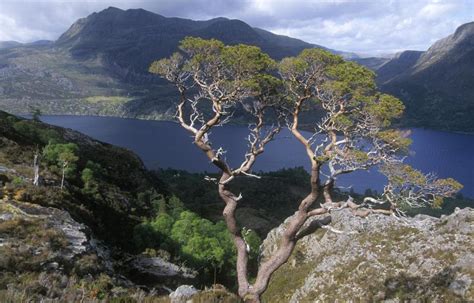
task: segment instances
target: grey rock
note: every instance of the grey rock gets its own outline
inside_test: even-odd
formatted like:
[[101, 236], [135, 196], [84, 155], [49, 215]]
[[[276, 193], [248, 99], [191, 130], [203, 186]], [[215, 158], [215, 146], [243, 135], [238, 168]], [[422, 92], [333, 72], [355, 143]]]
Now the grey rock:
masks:
[[459, 297], [464, 297], [469, 288], [471, 287], [472, 283], [472, 277], [471, 277], [467, 275], [463, 275], [450, 283], [449, 288], [452, 291], [457, 295], [461, 296]]
[[[45, 221], [50, 228], [60, 231], [68, 243], [65, 248], [56, 250], [51, 254], [51, 258], [58, 258], [67, 261], [69, 261], [91, 249], [88, 243], [88, 231], [85, 225], [79, 223], [72, 218], [69, 213], [52, 207], [44, 207], [29, 203], [13, 201], [6, 201], [9, 207], [15, 210], [11, 212], [6, 212], [4, 211], [0, 213], [0, 220], [10, 220], [16, 217], [19, 217], [28, 220], [40, 220]], [[33, 255], [38, 255], [42, 254], [42, 248], [37, 247], [32, 249], [26, 245], [21, 244], [19, 248], [22, 252], [31, 251]], [[8, 242], [10, 241], [7, 236], [4, 242]], [[15, 243], [15, 238], [11, 240]]]
[[190, 270], [184, 267], [181, 267], [177, 265], [167, 261], [159, 257], [149, 257], [142, 255], [138, 255], [131, 261], [131, 265], [140, 272], [150, 274], [157, 277], [175, 277], [192, 278], [196, 277], [197, 273]]
[[192, 296], [198, 292], [193, 286], [189, 285], [181, 285], [173, 292], [169, 295], [170, 298], [172, 303], [186, 303]]
[[[285, 283], [278, 283], [284, 287], [278, 290], [278, 296], [284, 295], [289, 298], [289, 302], [346, 302], [358, 297], [362, 301], [407, 302], [423, 300], [433, 302], [469, 301], [474, 299], [473, 275], [474, 267], [474, 210], [469, 208], [457, 209], [453, 214], [439, 218], [419, 215], [415, 217], [398, 219], [394, 217], [376, 214], [363, 218], [353, 216], [350, 210], [334, 211], [331, 215], [331, 226], [343, 232], [339, 234], [327, 230], [319, 229], [301, 239], [287, 265], [282, 266], [271, 279], [286, 281], [287, 277], [301, 276], [301, 270], [305, 272], [298, 285], [293, 284], [284, 290]], [[282, 225], [272, 230], [262, 244], [262, 259], [266, 259], [278, 249], [279, 237], [285, 228], [287, 220]], [[306, 227], [316, 220], [321, 220], [324, 216], [308, 220]], [[270, 286], [268, 296], [273, 291]]]
[[15, 170], [8, 168], [4, 166], [1, 166], [0, 164], [0, 172], [4, 173], [9, 172], [15, 172]]
[[43, 265], [46, 270], [55, 270], [59, 268], [59, 263], [55, 262], [51, 262]]
[[5, 221], [7, 221], [13, 219], [13, 214], [11, 213], [1, 213], [0, 216], [0, 220]]

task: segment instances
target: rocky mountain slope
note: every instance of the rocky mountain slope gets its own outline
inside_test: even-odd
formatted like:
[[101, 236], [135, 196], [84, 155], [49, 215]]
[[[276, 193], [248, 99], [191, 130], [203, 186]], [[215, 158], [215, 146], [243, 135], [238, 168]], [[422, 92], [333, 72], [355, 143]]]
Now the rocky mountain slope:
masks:
[[[196, 273], [188, 268], [176, 265], [160, 257], [154, 256], [129, 254], [112, 247], [101, 241], [97, 240], [89, 227], [74, 220], [67, 211], [21, 201], [6, 192], [0, 203], [0, 302], [46, 301], [51, 302], [97, 302], [115, 300], [119, 302], [141, 302], [145, 299], [149, 302], [169, 302], [167, 295], [172, 290], [185, 283], [196, 283]], [[233, 298], [223, 290], [223, 295]], [[195, 291], [192, 295], [203, 296]], [[213, 292], [208, 292], [206, 296], [212, 296]], [[145, 280], [144, 284], [137, 283]]]
[[405, 123], [409, 125], [468, 132], [474, 132], [474, 124], [472, 118], [474, 111], [474, 21], [463, 25], [456, 29], [455, 33], [436, 42], [426, 52], [412, 51], [406, 51], [399, 54], [394, 58], [379, 66], [371, 66], [376, 70], [378, 83], [382, 90], [395, 95], [402, 99], [407, 107]]
[[[193, 284], [200, 287], [196, 271], [176, 262], [168, 252], [156, 253], [153, 249], [149, 252], [137, 249], [134, 239], [135, 227], [153, 214], [153, 202], [148, 196], [162, 197], [167, 194], [166, 188], [156, 176], [146, 170], [137, 156], [127, 150], [97, 141], [74, 131], [52, 126], [36, 121], [18, 118], [0, 111], [0, 302], [105, 302], [169, 302], [168, 294], [182, 284]], [[40, 151], [48, 144], [75, 144], [77, 160], [72, 171], [68, 172], [64, 188], [59, 187], [60, 172], [54, 164], [48, 163], [44, 154], [40, 158], [40, 185], [34, 187], [32, 162], [36, 149]], [[235, 298], [224, 289], [216, 290], [211, 289], [204, 292], [195, 292], [191, 295], [204, 298], [223, 297]]]
[[[184, 209], [182, 204], [176, 196], [173, 201], [175, 208], [170, 208], [168, 187], [156, 174], [145, 170], [139, 158], [130, 151], [101, 142], [74, 131], [45, 124], [39, 121], [23, 119], [0, 111], [0, 302], [179, 302], [184, 297], [191, 297], [198, 302], [239, 302], [238, 298], [220, 285], [203, 289], [207, 285], [211, 285], [209, 270], [195, 265], [190, 258], [184, 259], [179, 244], [169, 241], [160, 249], [164, 236], [171, 238], [171, 230], [165, 235], [160, 234], [159, 239], [154, 229], [160, 212], [170, 212], [179, 217], [186, 215], [195, 219], [194, 224], [200, 223], [202, 228], [208, 227], [212, 231], [223, 225], [214, 224]], [[65, 187], [60, 187], [61, 171], [56, 162], [50, 162], [44, 147], [75, 144], [74, 154], [77, 158], [70, 165], [66, 174]], [[39, 151], [39, 186], [33, 185], [33, 160]], [[233, 279], [224, 280], [223, 276], [234, 276], [224, 269], [219, 277], [214, 270], [214, 279], [232, 288]], [[195, 287], [178, 287], [183, 284], [191, 284]]]
[[[410, 218], [399, 219], [383, 215], [372, 215], [366, 218], [355, 217], [347, 210], [333, 211], [331, 227], [335, 228], [335, 232], [319, 228], [298, 242], [297, 246], [289, 262], [279, 269], [271, 279], [269, 289], [264, 295], [265, 302], [346, 302], [357, 298], [362, 302], [469, 302], [474, 300], [474, 229], [474, 208], [457, 209], [452, 215], [437, 218], [421, 215]], [[278, 235], [285, 229], [285, 223], [271, 232], [263, 244], [263, 258], [269, 256], [278, 246]], [[325, 218], [315, 218], [308, 222], [308, 226], [320, 226]]]
[[[156, 178], [146, 171], [140, 159], [127, 150], [96, 141], [80, 133], [30, 120], [21, 119], [0, 111], [0, 302], [46, 301], [51, 302], [95, 302], [109, 298], [146, 296], [150, 293], [145, 285], [140, 287], [139, 279], [146, 277], [156, 294], [168, 294], [168, 287], [176, 288], [180, 283], [194, 281], [195, 273], [171, 263], [157, 256], [137, 255], [132, 241], [133, 229], [142, 219], [151, 213], [150, 201], [140, 199], [138, 194], [151, 189], [162, 193], [166, 192]], [[77, 160], [73, 165], [75, 171], [67, 176], [64, 189], [59, 187], [57, 167], [40, 156], [40, 186], [32, 186], [33, 177], [32, 160], [36, 151], [49, 144], [75, 144]]]

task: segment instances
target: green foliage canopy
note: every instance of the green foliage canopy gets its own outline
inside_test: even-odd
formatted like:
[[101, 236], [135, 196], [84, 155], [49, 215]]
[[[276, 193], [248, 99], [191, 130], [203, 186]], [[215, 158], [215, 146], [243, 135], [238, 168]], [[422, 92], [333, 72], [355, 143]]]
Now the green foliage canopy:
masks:
[[78, 146], [73, 143], [57, 144], [49, 143], [43, 150], [43, 157], [51, 166], [51, 168], [64, 170], [66, 176], [70, 175], [74, 172], [76, 168], [75, 164], [79, 158], [77, 157], [78, 150]]

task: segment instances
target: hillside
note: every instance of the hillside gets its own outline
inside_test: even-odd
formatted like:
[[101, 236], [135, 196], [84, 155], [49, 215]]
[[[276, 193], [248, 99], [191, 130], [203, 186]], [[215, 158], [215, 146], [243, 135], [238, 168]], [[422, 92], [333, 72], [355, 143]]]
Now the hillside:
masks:
[[[53, 43], [43, 43], [23, 44], [8, 48], [0, 49], [0, 108], [13, 113], [26, 113], [31, 108], [40, 108], [44, 113], [55, 114], [88, 114], [163, 119], [170, 119], [175, 112], [171, 105], [176, 93], [167, 84], [148, 73], [148, 68], [152, 61], [165, 57], [176, 51], [180, 40], [187, 36], [195, 36], [218, 39], [228, 44], [246, 43], [259, 46], [275, 59], [298, 54], [302, 49], [321, 46], [313, 45], [297, 39], [273, 34], [262, 29], [254, 28], [242, 21], [223, 18], [217, 18], [205, 21], [197, 21], [179, 18], [169, 18], [141, 9], [123, 10], [111, 7], [100, 12], [92, 14], [77, 21]], [[353, 58], [354, 54], [333, 51]]]
[[[96, 236], [108, 239], [109, 243], [120, 246], [127, 244], [123, 236], [129, 234], [134, 225], [140, 222], [139, 216], [148, 215], [152, 213], [151, 205], [145, 201], [140, 201], [138, 193], [154, 188], [159, 191], [164, 193], [165, 189], [160, 180], [150, 174], [145, 168], [141, 160], [134, 154], [128, 150], [94, 140], [80, 133], [31, 120], [21, 119], [0, 111], [0, 165], [5, 172], [0, 171], [2, 184], [11, 183], [21, 190], [19, 197], [25, 197], [23, 201], [61, 208], [68, 211], [76, 219], [86, 224], [95, 231]], [[36, 187], [31, 185], [33, 177], [32, 161], [36, 150], [42, 151], [51, 141], [57, 144], [66, 144], [71, 143], [77, 146], [75, 153], [78, 159], [66, 181], [67, 190], [58, 190], [60, 172], [54, 163], [49, 163], [44, 158], [40, 163], [40, 175], [45, 186]], [[91, 192], [83, 189], [86, 184], [81, 175], [86, 168], [92, 171]]]
[[[197, 291], [217, 282], [226, 286], [231, 292], [235, 292], [235, 250], [222, 219], [222, 206], [213, 183], [208, 181], [205, 174], [191, 174], [183, 171], [169, 170], [154, 172], [147, 171], [138, 157], [130, 151], [94, 140], [78, 132], [53, 126], [37, 121], [19, 118], [0, 111], [0, 302], [55, 300], [71, 302], [101, 300], [123, 302], [170, 302], [169, 291], [178, 288], [171, 296], [192, 296], [199, 302], [222, 302], [240, 302], [237, 298], [219, 285], [203, 291]], [[253, 236], [249, 267], [251, 272], [256, 270], [261, 239], [294, 211], [295, 205], [307, 192], [308, 174], [302, 167], [261, 174], [260, 180], [239, 179], [231, 187], [245, 196], [236, 214], [238, 220]], [[312, 255], [301, 247], [317, 247], [334, 241], [332, 233], [318, 231], [306, 238], [294, 255], [306, 265], [285, 265], [275, 276], [276, 282], [270, 286], [268, 297], [292, 293], [314, 264]], [[346, 228], [358, 228], [360, 238], [369, 237], [368, 243], [377, 247], [379, 238], [371, 239], [359, 219], [340, 218], [337, 211], [334, 215], [335, 228], [343, 228], [339, 222], [351, 223]], [[387, 227], [380, 239], [393, 238], [409, 245], [413, 239], [398, 239], [395, 218], [380, 216], [374, 221]], [[61, 157], [50, 152], [69, 145], [75, 157], [67, 156], [71, 162], [65, 174], [65, 186], [61, 189]], [[472, 200], [448, 199], [441, 209], [420, 210], [437, 215], [452, 213], [455, 206], [472, 206]], [[34, 170], [32, 164], [36, 151], [40, 154], [39, 187], [32, 184]], [[290, 290], [281, 285], [282, 270], [292, 270], [296, 268]], [[462, 227], [472, 218], [449, 214], [449, 226], [455, 223]], [[456, 288], [454, 295], [469, 298], [472, 294], [462, 285]], [[281, 228], [271, 232], [266, 242], [263, 258], [267, 255], [273, 235]], [[438, 258], [439, 243], [425, 242], [425, 247], [436, 249], [434, 258]], [[459, 240], [457, 248], [459, 252], [469, 252], [470, 246]], [[334, 199], [347, 199], [347, 193], [335, 191]], [[381, 266], [389, 270], [391, 263], [384, 259]], [[444, 236], [443, 222], [432, 228], [440, 229]], [[416, 225], [420, 218], [406, 219]], [[261, 188], [273, 188], [270, 193]], [[344, 270], [346, 264], [342, 263], [339, 269]], [[338, 243], [345, 243], [342, 235]], [[467, 208], [462, 213], [473, 212]], [[439, 222], [434, 217], [429, 222]], [[394, 287], [403, 290], [404, 285]], [[354, 194], [356, 201], [361, 198]]]
[[[138, 157], [128, 150], [100, 142], [75, 131], [17, 117], [0, 111], [0, 301], [4, 302], [29, 300], [52, 299], [63, 301], [80, 301], [82, 296], [88, 300], [126, 297], [134, 303], [137, 298], [166, 294], [183, 283], [195, 285], [198, 289], [212, 284], [213, 278], [232, 289], [234, 285], [234, 251], [221, 217], [222, 206], [215, 194], [215, 187], [200, 175], [191, 176], [183, 172], [148, 172]], [[186, 240], [191, 229], [179, 230], [183, 224], [197, 227], [196, 236], [203, 241], [212, 241], [225, 251], [219, 272], [213, 274], [211, 251], [203, 251], [204, 255], [191, 255], [185, 250]], [[238, 214], [244, 225], [264, 233], [277, 225], [276, 220], [260, 208], [272, 207], [264, 204], [258, 208], [248, 203]], [[48, 153], [54, 147], [70, 146], [74, 157], [68, 156], [71, 162], [65, 173], [64, 189], [61, 185], [61, 171], [60, 156]], [[264, 185], [285, 184], [285, 179], [295, 181], [294, 175], [283, 173], [270, 175]], [[280, 203], [279, 212], [286, 216], [289, 212], [283, 208], [300, 193], [281, 195], [282, 191], [273, 203]], [[39, 157], [39, 186], [33, 186], [34, 171], [32, 163], [38, 151]], [[257, 185], [248, 190], [249, 198], [262, 199]], [[215, 292], [220, 296], [236, 298], [221, 289]], [[195, 296], [213, 297], [214, 291], [206, 291]], [[166, 221], [170, 229], [164, 232], [161, 219]], [[307, 174], [301, 169], [297, 174]], [[197, 254], [201, 254], [201, 250], [193, 250]]]
[[[163, 245], [163, 236], [149, 223], [159, 219], [163, 211], [173, 213], [178, 225], [184, 223], [179, 220], [191, 217], [200, 228], [211, 228], [206, 236], [217, 237], [212, 230], [217, 228], [226, 246], [231, 247], [223, 231], [223, 224], [215, 224], [185, 210], [182, 203], [169, 193], [167, 186], [153, 173], [146, 170], [138, 157], [130, 151], [94, 140], [77, 132], [49, 125], [38, 121], [22, 119], [0, 111], [0, 302], [46, 301], [57, 302], [97, 302], [101, 301], [126, 302], [169, 302], [168, 293], [183, 283], [194, 285], [199, 288], [209, 284], [210, 278], [208, 259], [196, 260], [182, 253], [181, 243], [169, 242], [166, 251]], [[61, 188], [61, 168], [59, 162], [51, 161], [48, 151], [54, 146], [59, 147], [70, 146], [75, 157], [68, 156], [69, 165], [65, 174], [65, 185]], [[222, 287], [218, 290], [209, 290], [195, 294], [198, 298], [229, 297], [235, 301], [235, 296], [227, 292]], [[33, 160], [37, 149], [39, 153], [39, 186], [33, 186]], [[231, 270], [225, 270], [216, 277], [219, 282], [228, 284], [232, 276]], [[233, 259], [227, 254], [227, 267]], [[227, 248], [226, 253], [232, 255], [233, 251]], [[171, 232], [164, 235], [171, 240]], [[179, 239], [183, 240], [183, 234], [178, 234]]]
[[[337, 232], [327, 231], [320, 228], [299, 241], [288, 263], [278, 269], [271, 279], [269, 288], [262, 298], [266, 302], [282, 303], [291, 302], [346, 302], [357, 298], [362, 302], [471, 302], [474, 298], [474, 287], [472, 279], [474, 272], [473, 228], [474, 212], [473, 208], [466, 208], [439, 219], [422, 215], [400, 221], [395, 218], [382, 215], [375, 215], [369, 219], [363, 219], [353, 216], [348, 209], [332, 213], [332, 225]], [[284, 231], [285, 223], [271, 232], [263, 244], [263, 258], [269, 257], [278, 246], [278, 235]], [[317, 221], [324, 222], [324, 218], [314, 218], [307, 221], [307, 226], [318, 226]]]
[[400, 97], [407, 107], [405, 121], [405, 125], [418, 126], [457, 131], [474, 132], [474, 123], [472, 119], [474, 111], [474, 21], [463, 25], [456, 29], [455, 33], [434, 43], [426, 52], [405, 51], [376, 69], [378, 82], [382, 90]]
[[23, 45], [19, 42], [15, 41], [0, 41], [0, 49], [12, 48], [17, 47]]

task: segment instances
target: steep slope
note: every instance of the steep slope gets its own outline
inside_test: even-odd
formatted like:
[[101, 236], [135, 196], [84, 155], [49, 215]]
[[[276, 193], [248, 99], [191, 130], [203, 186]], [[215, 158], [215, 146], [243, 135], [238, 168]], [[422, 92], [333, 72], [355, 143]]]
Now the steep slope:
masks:
[[[171, 259], [153, 255], [139, 254], [133, 241], [134, 227], [152, 213], [152, 202], [146, 197], [147, 193], [166, 194], [165, 186], [152, 174], [146, 170], [139, 158], [130, 151], [94, 140], [77, 132], [49, 125], [36, 121], [21, 119], [0, 111], [0, 302], [103, 302], [136, 302], [160, 294], [168, 294], [170, 287], [174, 288], [183, 283], [196, 283], [196, 271], [171, 263]], [[45, 155], [40, 156], [40, 186], [32, 186], [32, 161], [35, 150], [41, 150], [49, 142], [56, 144], [76, 144], [77, 163], [71, 164], [64, 188], [59, 187], [60, 173], [55, 165], [48, 162]], [[153, 289], [151, 293], [147, 291], [146, 285]]]
[[[125, 247], [129, 246], [127, 238], [134, 226], [140, 221], [139, 216], [149, 215], [152, 211], [150, 203], [139, 200], [138, 194], [144, 191], [154, 189], [160, 191], [164, 190], [163, 186], [159, 186], [160, 181], [148, 172], [139, 158], [128, 150], [94, 140], [78, 132], [30, 120], [21, 119], [0, 111], [0, 166], [5, 168], [5, 173], [0, 170], [0, 182], [2, 186], [8, 183], [14, 185], [12, 190], [18, 194], [22, 201], [57, 207], [68, 211], [76, 219], [94, 229], [95, 235], [106, 239], [112, 244]], [[76, 145], [78, 149], [75, 153], [78, 158], [70, 175], [66, 180], [67, 190], [60, 190], [58, 186], [60, 172], [43, 158], [41, 162], [41, 176], [46, 186], [32, 187], [33, 170], [31, 166], [35, 150], [41, 150], [50, 142], [65, 144], [72, 143]], [[89, 183], [91, 187], [87, 189], [82, 174], [87, 167], [93, 175]]]
[[474, 122], [471, 118], [474, 114], [474, 21], [461, 26], [451, 35], [434, 43], [425, 53], [415, 52], [405, 52], [396, 58], [381, 66], [377, 71], [379, 84], [383, 90], [396, 95], [404, 101], [407, 107], [406, 121], [408, 124], [428, 127], [470, 132], [474, 132]]
[[379, 84], [383, 84], [389, 81], [394, 80], [394, 78], [399, 77], [402, 73], [402, 75], [412, 68], [417, 62], [420, 57], [423, 53], [422, 51], [411, 51], [409, 50], [398, 53], [390, 60], [381, 65], [376, 69], [377, 73], [377, 80]]

